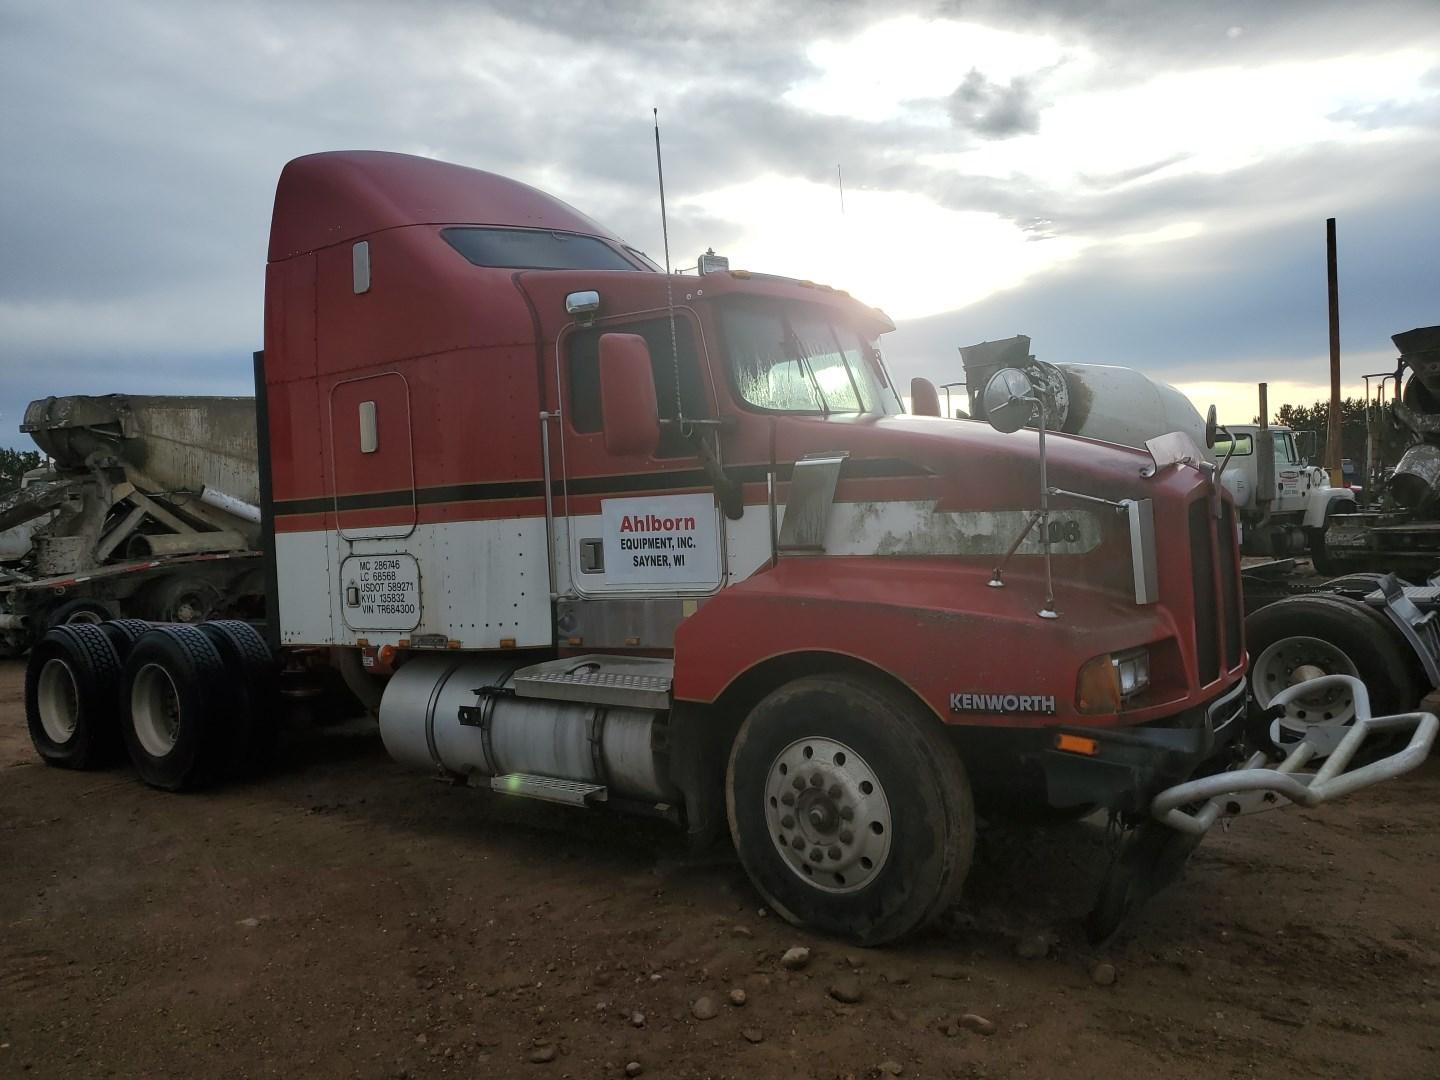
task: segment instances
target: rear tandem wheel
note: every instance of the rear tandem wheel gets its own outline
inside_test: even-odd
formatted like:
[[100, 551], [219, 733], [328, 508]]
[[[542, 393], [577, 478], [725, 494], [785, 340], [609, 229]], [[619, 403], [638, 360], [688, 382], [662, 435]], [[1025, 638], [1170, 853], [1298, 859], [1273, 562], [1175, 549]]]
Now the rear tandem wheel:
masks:
[[125, 664], [121, 696], [121, 732], [132, 763], [145, 784], [174, 792], [202, 786], [221, 775], [235, 724], [234, 708], [235, 694], [222, 657], [209, 638], [195, 626], [159, 625], [146, 632], [134, 645]]
[[25, 705], [28, 730], [35, 750], [46, 764], [73, 769], [94, 769], [110, 762], [117, 751], [116, 697], [120, 674], [120, 660], [112, 643], [99, 626], [87, 623], [71, 623], [51, 628], [32, 649], [26, 670]]

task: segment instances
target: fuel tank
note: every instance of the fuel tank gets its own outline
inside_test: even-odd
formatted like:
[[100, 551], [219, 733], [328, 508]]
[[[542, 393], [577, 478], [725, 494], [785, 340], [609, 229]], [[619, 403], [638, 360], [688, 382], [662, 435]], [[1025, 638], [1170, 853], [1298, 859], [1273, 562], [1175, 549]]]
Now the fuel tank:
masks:
[[417, 658], [401, 666], [388, 682], [379, 709], [381, 734], [388, 753], [400, 764], [457, 777], [529, 774], [601, 785], [620, 797], [656, 801], [679, 800], [664, 766], [662, 713], [581, 702], [518, 697], [512, 693], [515, 658], [444, 655]]

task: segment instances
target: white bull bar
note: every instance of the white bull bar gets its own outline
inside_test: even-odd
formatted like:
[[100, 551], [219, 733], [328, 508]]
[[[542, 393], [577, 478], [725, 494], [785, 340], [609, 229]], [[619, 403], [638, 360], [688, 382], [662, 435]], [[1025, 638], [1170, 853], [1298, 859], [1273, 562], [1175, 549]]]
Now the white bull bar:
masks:
[[[1311, 807], [1411, 771], [1427, 759], [1440, 725], [1434, 713], [1416, 712], [1373, 718], [1365, 685], [1351, 675], [1330, 674], [1289, 687], [1273, 698], [1271, 708], [1282, 707], [1297, 697], [1340, 685], [1352, 691], [1356, 717], [1351, 725], [1321, 722], [1297, 727], [1293, 722], [1276, 721], [1271, 730], [1277, 744], [1287, 735], [1300, 737], [1279, 766], [1261, 767], [1266, 755], [1257, 752], [1240, 768], [1189, 781], [1165, 789], [1153, 799], [1149, 812], [1157, 822], [1196, 836], [1205, 834], [1222, 814], [1231, 817], [1278, 808], [1293, 803]], [[1408, 744], [1401, 750], [1348, 772], [1347, 768], [1365, 741], [1373, 735], [1414, 729]], [[1299, 771], [1316, 758], [1324, 758], [1324, 764], [1314, 772]]]

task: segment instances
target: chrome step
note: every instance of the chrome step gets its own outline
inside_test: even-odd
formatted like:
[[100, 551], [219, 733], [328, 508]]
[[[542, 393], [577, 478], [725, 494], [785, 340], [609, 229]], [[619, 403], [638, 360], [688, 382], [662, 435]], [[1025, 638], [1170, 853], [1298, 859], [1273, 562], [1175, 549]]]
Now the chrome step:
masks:
[[660, 710], [669, 709], [674, 662], [667, 659], [601, 655], [586, 655], [536, 664], [516, 671], [511, 685], [517, 696]]
[[606, 800], [607, 790], [604, 786], [542, 775], [518, 773], [490, 777], [490, 788], [500, 793], [583, 807]]

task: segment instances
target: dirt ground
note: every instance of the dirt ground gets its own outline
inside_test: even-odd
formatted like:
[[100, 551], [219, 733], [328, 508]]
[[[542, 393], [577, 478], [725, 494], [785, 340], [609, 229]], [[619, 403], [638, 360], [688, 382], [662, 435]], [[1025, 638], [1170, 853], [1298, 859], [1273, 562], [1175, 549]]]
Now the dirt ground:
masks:
[[[1089, 949], [1078, 926], [1104, 862], [1101, 832], [1088, 822], [1042, 833], [986, 830], [962, 907], [938, 930], [901, 948], [863, 952], [795, 930], [764, 911], [732, 855], [692, 859], [668, 828], [442, 785], [392, 766], [373, 732], [303, 731], [288, 748], [282, 768], [262, 782], [180, 797], [144, 789], [127, 769], [77, 774], [41, 766], [25, 736], [19, 663], [0, 663], [0, 1077], [623, 1077], [632, 1061], [649, 1077], [1440, 1077], [1440, 765], [1328, 808], [1251, 817], [1205, 840], [1182, 880], [1147, 907], [1129, 935], [1100, 954]], [[793, 974], [780, 966], [782, 952], [799, 944], [812, 949], [809, 966]], [[968, 1012], [994, 1024], [989, 1035], [958, 1022]], [[1114, 965], [1113, 986], [1091, 977], [1097, 963]], [[705, 995], [718, 1015], [697, 1020], [694, 1002]]]

